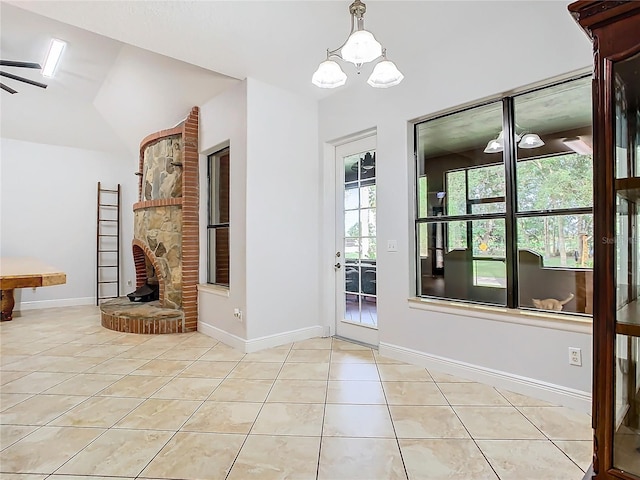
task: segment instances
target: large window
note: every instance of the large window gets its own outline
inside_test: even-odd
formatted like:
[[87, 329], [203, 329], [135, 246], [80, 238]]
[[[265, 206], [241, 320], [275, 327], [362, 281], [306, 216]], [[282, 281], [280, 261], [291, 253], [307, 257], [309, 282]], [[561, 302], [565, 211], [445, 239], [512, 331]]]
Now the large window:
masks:
[[590, 78], [579, 78], [477, 106], [422, 122], [415, 126], [416, 160], [416, 194], [417, 295], [522, 308], [592, 314], [593, 227], [591, 95]]
[[213, 154], [208, 157], [209, 195], [209, 207], [207, 232], [208, 236], [208, 283], [229, 286], [229, 209], [230, 167], [230, 151], [228, 147]]

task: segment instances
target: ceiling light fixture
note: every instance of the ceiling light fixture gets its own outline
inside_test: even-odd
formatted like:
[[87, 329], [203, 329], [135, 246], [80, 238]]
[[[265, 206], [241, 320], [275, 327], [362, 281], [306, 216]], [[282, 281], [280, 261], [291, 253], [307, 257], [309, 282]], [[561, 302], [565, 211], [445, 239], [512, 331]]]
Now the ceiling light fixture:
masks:
[[49, 78], [53, 77], [59, 63], [60, 58], [65, 48], [66, 43], [60, 40], [56, 39], [52, 39], [48, 53], [42, 71], [42, 75]]
[[389, 61], [386, 56], [386, 51], [370, 32], [364, 29], [364, 14], [366, 10], [365, 4], [360, 0], [355, 0], [349, 7], [351, 18], [351, 30], [348, 38], [342, 45], [334, 50], [327, 49], [326, 60], [321, 63], [312, 78], [312, 83], [321, 88], [335, 88], [345, 84], [347, 77], [338, 63], [331, 59], [335, 57], [354, 64], [358, 75], [363, 64], [382, 58], [376, 65], [367, 82], [370, 85], [376, 88], [387, 88], [399, 84], [404, 77], [393, 62]]
[[[515, 141], [518, 145], [519, 148], [528, 149], [537, 148], [542, 146], [546, 143], [536, 134], [531, 133], [522, 135], [515, 134]], [[504, 147], [504, 132], [501, 130], [497, 138], [490, 140], [484, 150], [484, 153], [498, 153], [503, 151]]]

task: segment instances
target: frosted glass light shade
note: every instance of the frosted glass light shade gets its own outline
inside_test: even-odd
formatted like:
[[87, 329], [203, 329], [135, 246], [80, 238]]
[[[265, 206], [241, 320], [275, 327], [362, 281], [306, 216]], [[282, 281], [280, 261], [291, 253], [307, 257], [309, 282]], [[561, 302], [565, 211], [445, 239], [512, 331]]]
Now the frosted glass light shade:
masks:
[[527, 149], [537, 148], [542, 146], [546, 143], [536, 134], [525, 134], [522, 139], [518, 145], [520, 148]]
[[403, 80], [404, 76], [397, 68], [395, 64], [388, 60], [383, 60], [375, 65], [375, 67], [367, 82], [370, 86], [377, 88], [388, 88], [399, 84]]
[[312, 83], [321, 88], [335, 88], [344, 85], [346, 82], [347, 76], [336, 62], [331, 60], [327, 60], [319, 64], [318, 68], [312, 77]]
[[341, 50], [341, 56], [343, 60], [356, 64], [362, 64], [367, 62], [371, 62], [382, 55], [382, 46], [371, 33], [365, 30], [358, 30], [350, 35], [347, 41]]
[[495, 153], [502, 152], [503, 150], [503, 145], [502, 140], [499, 136], [497, 139], [492, 139], [494, 140], [489, 141], [485, 149], [484, 148], [484, 153]]

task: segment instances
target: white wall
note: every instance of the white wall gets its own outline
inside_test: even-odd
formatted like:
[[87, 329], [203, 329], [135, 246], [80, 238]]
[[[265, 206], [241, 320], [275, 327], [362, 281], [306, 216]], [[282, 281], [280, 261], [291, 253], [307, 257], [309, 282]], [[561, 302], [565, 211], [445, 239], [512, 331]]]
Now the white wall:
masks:
[[[588, 67], [592, 62], [590, 42], [569, 16], [564, 2], [464, 2], [464, 16], [459, 2], [435, 2], [433, 15], [452, 20], [452, 35], [438, 44], [416, 44], [415, 63], [398, 66], [407, 76], [399, 86], [385, 90], [371, 89], [346, 66], [349, 81], [361, 84], [320, 101], [319, 120], [320, 141], [325, 145], [324, 190], [332, 189], [331, 143], [340, 138], [371, 128], [377, 128], [378, 194], [378, 245], [383, 247], [390, 238], [398, 241], [398, 253], [390, 253], [380, 248], [378, 254], [378, 309], [381, 349], [400, 356], [403, 350], [416, 361], [428, 363], [436, 357], [449, 359], [452, 372], [456, 362], [477, 366], [481, 370], [498, 370], [514, 377], [523, 377], [541, 385], [546, 383], [584, 393], [580, 407], [588, 409], [588, 394], [591, 390], [591, 346], [589, 325], [561, 330], [513, 324], [469, 316], [462, 310], [454, 314], [411, 308], [407, 298], [415, 296], [413, 254], [413, 132], [411, 120], [480, 99], [508, 92], [513, 89]], [[568, 366], [568, 346], [582, 347], [583, 367]], [[333, 233], [326, 232], [322, 262], [330, 262], [333, 255]], [[325, 270], [323, 298], [330, 299], [333, 294], [333, 273]], [[326, 197], [323, 204], [325, 224], [332, 217], [335, 205]], [[492, 26], [480, 19], [497, 19]], [[368, 70], [360, 76], [366, 79]]]
[[[247, 165], [247, 82], [243, 81], [209, 101], [200, 107], [199, 133], [200, 153], [200, 257], [199, 322], [198, 329], [217, 338], [226, 335], [226, 341], [239, 348], [243, 348], [236, 340], [246, 339], [246, 323], [238, 321], [233, 315], [234, 307], [246, 311], [247, 286], [246, 257], [246, 187]], [[207, 237], [208, 203], [207, 155], [219, 150], [224, 143], [229, 141], [230, 151], [230, 286], [228, 291], [201, 286], [207, 282]]]
[[248, 84], [247, 211], [247, 333], [250, 339], [318, 326], [317, 331], [321, 332], [318, 308], [320, 293], [318, 268], [319, 250], [318, 239], [323, 228], [317, 221], [320, 193], [320, 163], [318, 157], [318, 143], [317, 102], [249, 78]]
[[15, 291], [16, 310], [80, 304], [95, 303], [96, 261], [96, 221], [97, 181], [102, 182], [104, 188], [114, 188], [121, 182], [121, 293], [128, 293], [126, 280], [135, 278], [131, 246], [133, 231], [132, 205], [137, 199], [137, 159], [111, 153], [2, 138], [0, 146], [0, 204], [0, 256], [25, 256], [37, 258], [64, 271], [67, 276], [67, 284], [35, 289], [20, 289]]

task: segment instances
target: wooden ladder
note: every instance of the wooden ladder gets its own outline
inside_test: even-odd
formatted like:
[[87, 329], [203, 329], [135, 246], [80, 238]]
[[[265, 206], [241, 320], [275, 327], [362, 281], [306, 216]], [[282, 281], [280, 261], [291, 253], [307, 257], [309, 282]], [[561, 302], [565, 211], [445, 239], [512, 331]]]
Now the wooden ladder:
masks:
[[119, 183], [116, 189], [104, 189], [98, 181], [97, 188], [97, 213], [96, 246], [96, 305], [99, 305], [101, 300], [116, 298], [120, 295], [120, 207], [121, 189]]

